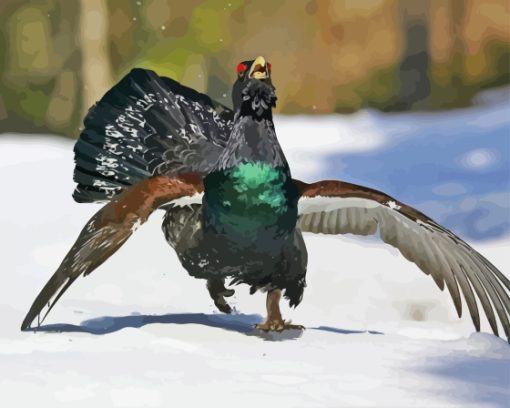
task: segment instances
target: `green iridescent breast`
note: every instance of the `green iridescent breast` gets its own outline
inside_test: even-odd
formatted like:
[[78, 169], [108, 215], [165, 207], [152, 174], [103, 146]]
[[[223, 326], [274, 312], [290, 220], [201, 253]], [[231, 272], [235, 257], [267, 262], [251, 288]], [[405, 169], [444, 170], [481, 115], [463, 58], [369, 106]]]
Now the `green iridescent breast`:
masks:
[[215, 224], [220, 224], [228, 230], [233, 229], [248, 235], [258, 229], [278, 224], [279, 220], [289, 212], [289, 193], [288, 188], [290, 180], [287, 172], [282, 168], [274, 167], [264, 162], [244, 162], [228, 170], [211, 173], [204, 181], [206, 194], [205, 199]]
[[281, 170], [260, 162], [253, 163], [243, 163], [231, 170], [228, 174], [229, 182], [225, 185], [228, 196], [235, 202], [242, 205], [247, 209], [253, 209], [259, 207], [267, 207], [278, 213], [283, 213], [286, 208], [286, 198], [284, 192], [284, 186], [286, 179], [285, 175]]

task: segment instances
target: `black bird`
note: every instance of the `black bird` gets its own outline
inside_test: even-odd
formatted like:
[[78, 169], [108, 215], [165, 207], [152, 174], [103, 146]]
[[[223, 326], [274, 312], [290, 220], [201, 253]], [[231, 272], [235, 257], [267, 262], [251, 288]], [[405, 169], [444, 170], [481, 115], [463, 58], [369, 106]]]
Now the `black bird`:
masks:
[[225, 299], [235, 292], [225, 287], [225, 278], [232, 277], [232, 283], [248, 283], [252, 293], [260, 289], [267, 291], [267, 319], [257, 327], [262, 330], [281, 330], [301, 327], [284, 322], [278, 304], [282, 294], [293, 307], [301, 302], [305, 285], [307, 254], [302, 232], [372, 235], [378, 231], [383, 241], [399, 249], [404, 256], [430, 275], [442, 290], [446, 284], [460, 318], [462, 291], [476, 329], [481, 330], [476, 296], [484, 310], [493, 331], [499, 335], [495, 309], [506, 335], [510, 338], [510, 282], [498, 269], [461, 239], [422, 213], [379, 191], [340, 181], [322, 181], [310, 184], [292, 179], [290, 169], [276, 136], [271, 113], [276, 101], [275, 89], [271, 81], [271, 65], [262, 57], [237, 64], [238, 77], [233, 87], [233, 111], [206, 96], [149, 70], [134, 69], [116, 85], [89, 111], [84, 121], [85, 126], [75, 146], [75, 179], [77, 186], [72, 197], [78, 202], [107, 201], [106, 205], [91, 218], [55, 273], [36, 298], [20, 328], [28, 329], [37, 317], [39, 324], [70, 285], [81, 275], [87, 275], [114, 253], [152, 212], [159, 208], [166, 211], [162, 227], [167, 240], [175, 250], [182, 264], [191, 276], [206, 279], [209, 293], [219, 310], [228, 313], [232, 310]]

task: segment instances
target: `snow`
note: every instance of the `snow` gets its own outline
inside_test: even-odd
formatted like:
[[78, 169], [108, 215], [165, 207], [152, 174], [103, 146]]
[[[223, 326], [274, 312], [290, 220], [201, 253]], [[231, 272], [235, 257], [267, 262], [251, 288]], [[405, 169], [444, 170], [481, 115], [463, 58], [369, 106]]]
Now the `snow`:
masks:
[[445, 113], [428, 113], [422, 112], [385, 114], [374, 111], [361, 111], [351, 116], [281, 117], [276, 124], [280, 141], [293, 165], [294, 175], [307, 181], [338, 178], [384, 191], [398, 200], [419, 208], [437, 221], [466, 238], [477, 240], [502, 238], [510, 233], [510, 90], [506, 88], [497, 92], [481, 93], [480, 100], [488, 102], [474, 108], [456, 110]]
[[[0, 272], [0, 405], [6, 407], [49, 406], [116, 406], [121, 407], [210, 406], [355, 407], [510, 407], [510, 348], [505, 341], [492, 335], [485, 319], [482, 323], [482, 333], [475, 333], [468, 315], [459, 320], [447, 292], [439, 292], [433, 281], [391, 248], [372, 238], [305, 236], [309, 252], [308, 286], [302, 304], [296, 309], [283, 308], [285, 317], [308, 328], [302, 333], [291, 331], [278, 334], [261, 334], [252, 327], [263, 318], [265, 295], [249, 295], [247, 287], [237, 286], [232, 302], [238, 313], [228, 316], [216, 312], [202, 281], [189, 277], [162, 236], [160, 212], [152, 216], [112, 258], [87, 278], [77, 280], [58, 303], [39, 332], [19, 332], [19, 326], [35, 296], [58, 265], [83, 226], [100, 205], [78, 205], [72, 201], [72, 142], [49, 136], [5, 135], [0, 136], [0, 180], [2, 191], [0, 240], [3, 244]], [[492, 212], [508, 196], [509, 182], [501, 174], [494, 180], [494, 171], [508, 164], [508, 150], [493, 148], [483, 132], [492, 132], [495, 126], [510, 128], [510, 119], [501, 119], [499, 103], [445, 114], [408, 114], [383, 116], [370, 111], [347, 117], [299, 118], [277, 117], [276, 128], [296, 176], [309, 180], [325, 176], [342, 177], [389, 192], [401, 201], [412, 201], [414, 188], [419, 210], [433, 209], [437, 217], [445, 212], [460, 214], [452, 224], [462, 226], [463, 214], [476, 212], [484, 199], [486, 213], [473, 221], [482, 233], [464, 238], [508, 275], [508, 227], [494, 235], [492, 226], [508, 223], [508, 207]], [[414, 149], [413, 140], [423, 147], [423, 134], [432, 127], [446, 137], [443, 125], [455, 130], [457, 125], [472, 128], [463, 145], [455, 134], [438, 155], [425, 160]], [[404, 189], [409, 177], [391, 177], [378, 185], [382, 178], [402, 172], [414, 172], [418, 182]], [[453, 168], [457, 173], [443, 177], [434, 168]], [[410, 149], [417, 167], [403, 149]], [[376, 169], [354, 164], [356, 158], [361, 162]], [[470, 182], [473, 170], [479, 175]]]

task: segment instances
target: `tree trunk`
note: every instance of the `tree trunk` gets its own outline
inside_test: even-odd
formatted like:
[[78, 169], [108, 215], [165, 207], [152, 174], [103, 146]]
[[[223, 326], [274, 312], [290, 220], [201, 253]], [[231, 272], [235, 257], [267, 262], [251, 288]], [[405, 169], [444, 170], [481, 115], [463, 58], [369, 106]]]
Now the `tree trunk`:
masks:
[[83, 105], [83, 116], [93, 104], [99, 100], [102, 96], [113, 84], [113, 76], [110, 62], [108, 32], [108, 14], [107, 5], [105, 0], [80, 0], [80, 40], [82, 52]]

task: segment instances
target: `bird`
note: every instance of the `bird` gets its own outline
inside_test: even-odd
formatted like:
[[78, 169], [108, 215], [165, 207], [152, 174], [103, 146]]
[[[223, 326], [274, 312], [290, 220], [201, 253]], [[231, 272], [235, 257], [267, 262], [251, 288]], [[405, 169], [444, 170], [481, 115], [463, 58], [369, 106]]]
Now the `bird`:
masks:
[[283, 319], [280, 307], [282, 297], [294, 308], [301, 303], [306, 285], [308, 257], [303, 233], [330, 234], [378, 235], [382, 241], [398, 249], [402, 255], [431, 277], [441, 290], [448, 289], [458, 316], [462, 315], [462, 293], [476, 330], [480, 332], [480, 304], [495, 335], [499, 336], [498, 319], [506, 337], [510, 339], [510, 280], [488, 260], [455, 234], [421, 212], [380, 191], [338, 180], [325, 180], [309, 183], [292, 178], [290, 167], [278, 141], [273, 119], [277, 98], [272, 79], [272, 66], [263, 56], [238, 63], [236, 67], [237, 77], [232, 88], [232, 109], [195, 90], [147, 69], [135, 68], [110, 89], [89, 111], [84, 119], [84, 126], [74, 147], [75, 162], [73, 199], [80, 203], [103, 202], [104, 206], [88, 221], [58, 268], [37, 296], [21, 325], [22, 330], [37, 328], [71, 284], [81, 275], [87, 276], [116, 252], [151, 214], [160, 209], [164, 211], [162, 227], [165, 238], [190, 276], [205, 280], [207, 290], [219, 312], [232, 313], [232, 308], [228, 302], [238, 284], [249, 285], [251, 294], [260, 291], [266, 293], [266, 319], [255, 328], [262, 331], [301, 330], [305, 328]]

